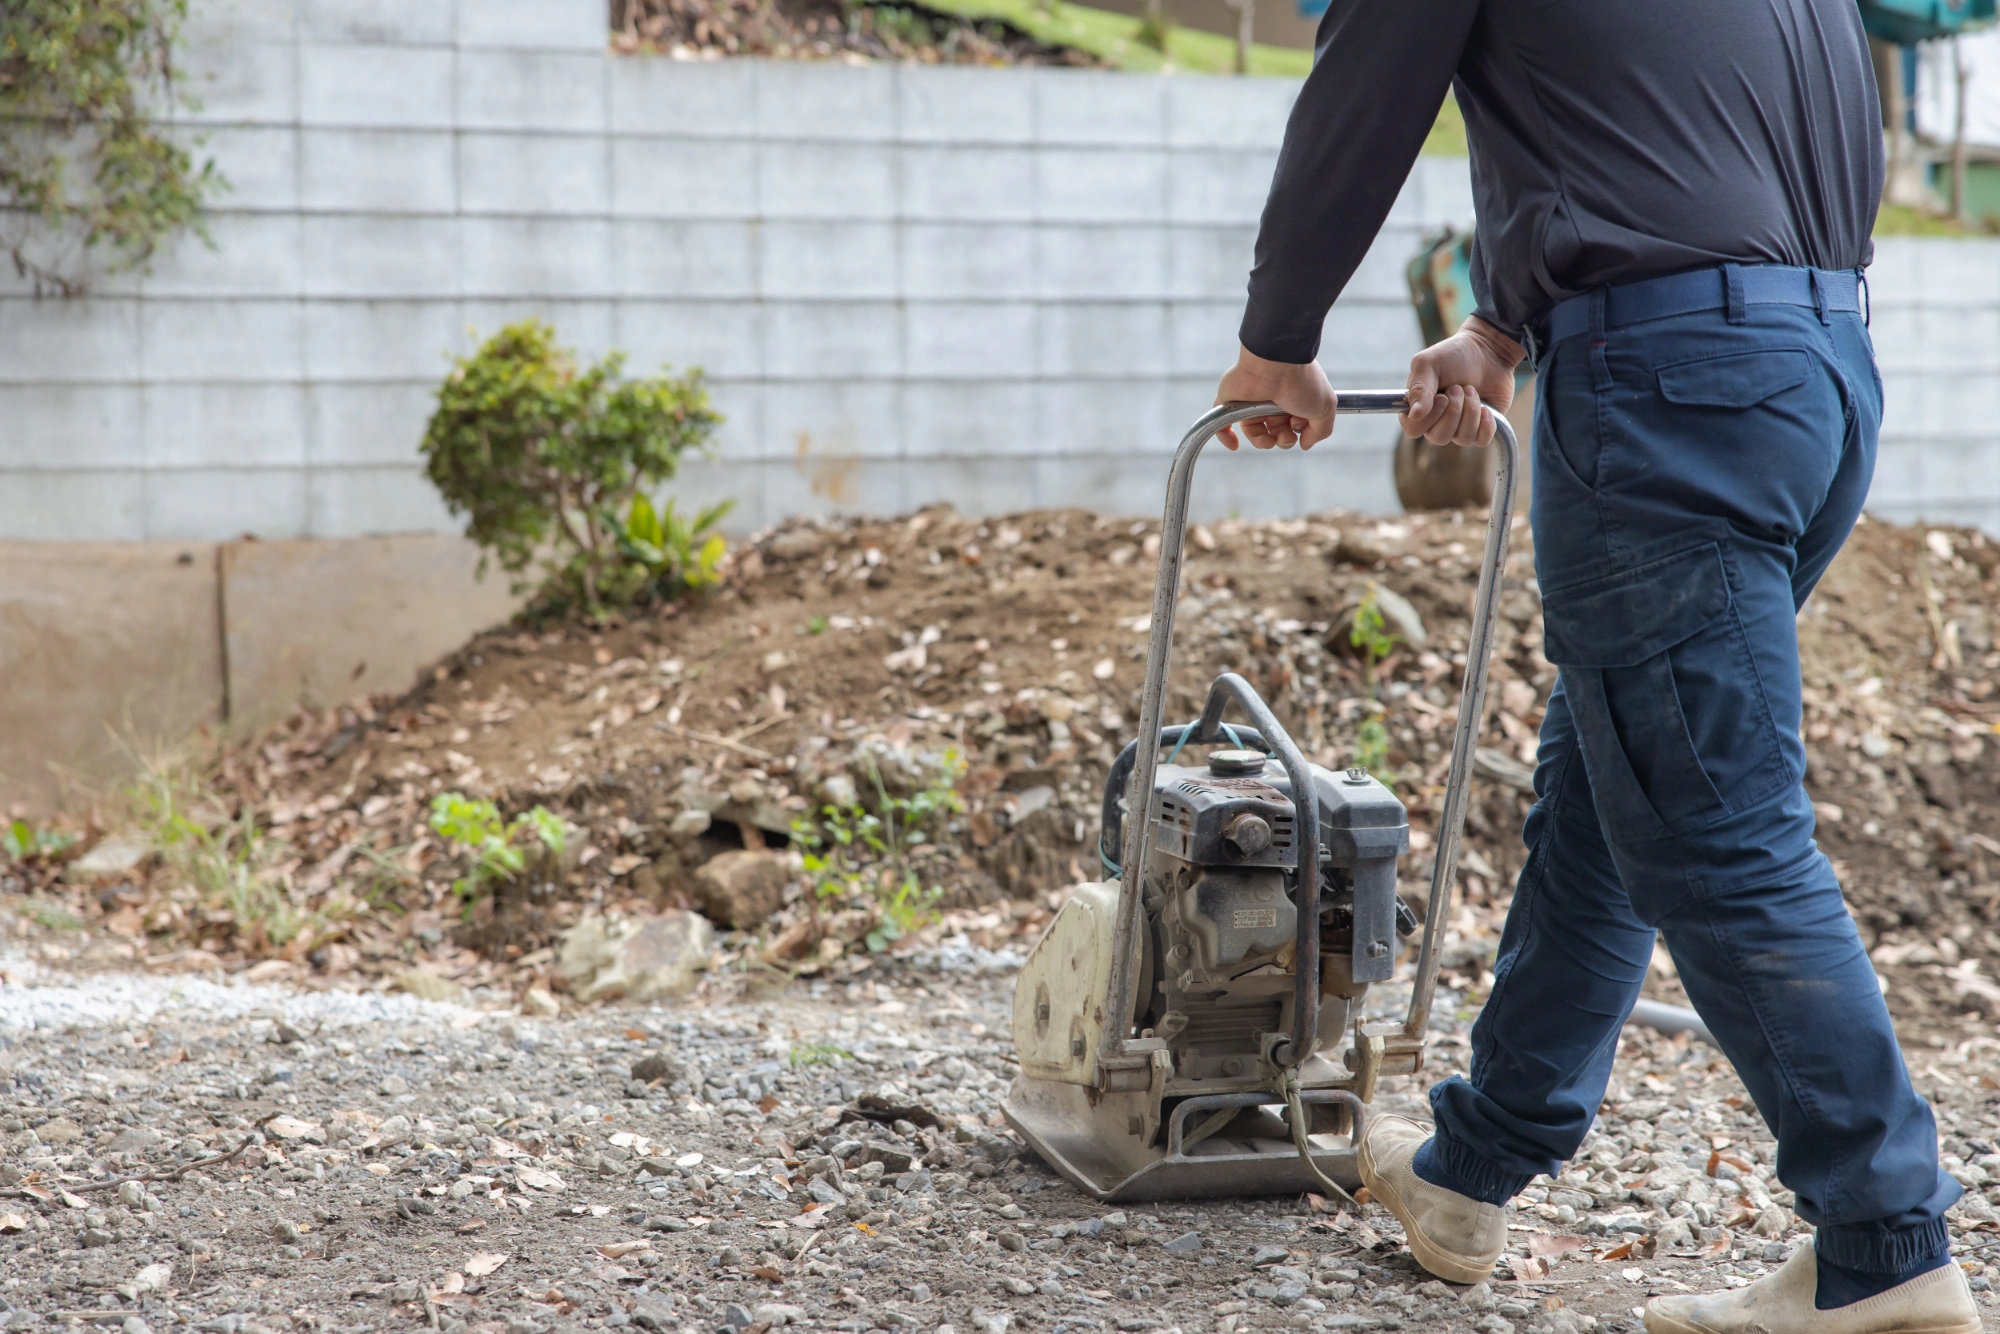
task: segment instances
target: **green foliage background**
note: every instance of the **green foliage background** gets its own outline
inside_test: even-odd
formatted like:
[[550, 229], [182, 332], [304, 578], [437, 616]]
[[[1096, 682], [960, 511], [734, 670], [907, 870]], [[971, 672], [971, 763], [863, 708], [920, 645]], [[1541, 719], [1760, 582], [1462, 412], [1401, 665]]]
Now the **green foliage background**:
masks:
[[174, 50], [188, 0], [0, 0], [0, 245], [18, 270], [41, 288], [72, 296], [85, 289], [87, 265], [95, 254], [108, 254], [110, 271], [142, 266], [169, 235], [186, 228], [200, 233], [203, 203], [226, 185], [212, 161], [197, 158], [159, 119], [171, 115], [178, 98]]

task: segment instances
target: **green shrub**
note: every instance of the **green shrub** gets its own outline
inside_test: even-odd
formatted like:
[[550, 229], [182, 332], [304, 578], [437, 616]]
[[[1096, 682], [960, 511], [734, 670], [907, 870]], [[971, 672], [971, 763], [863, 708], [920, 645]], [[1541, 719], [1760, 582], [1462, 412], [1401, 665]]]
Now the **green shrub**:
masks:
[[615, 352], [586, 369], [554, 341], [554, 330], [536, 319], [504, 327], [470, 357], [459, 359], [437, 393], [437, 403], [421, 446], [428, 476], [454, 513], [468, 516], [467, 534], [515, 578], [516, 592], [533, 586], [521, 574], [538, 561], [543, 570], [535, 610], [543, 615], [574, 608], [593, 615], [655, 597], [671, 597], [713, 582], [722, 539], [701, 535], [728, 507], [706, 510], [690, 525], [676, 519], [672, 505], [656, 512], [646, 492], [673, 477], [687, 451], [705, 452], [720, 418], [711, 408], [699, 371], [622, 381], [623, 355]]
[[204, 200], [226, 185], [211, 160], [199, 162], [153, 118], [178, 102], [173, 53], [187, 0], [8, 0], [0, 6], [0, 218], [0, 247], [21, 275], [66, 296], [84, 290], [83, 264], [92, 251], [110, 251], [112, 271], [142, 266], [171, 233], [188, 227], [200, 234]]
[[527, 868], [531, 837], [551, 857], [560, 857], [568, 838], [563, 819], [539, 805], [509, 822], [503, 820], [494, 802], [469, 798], [455, 791], [440, 794], [433, 799], [430, 827], [469, 858], [469, 871], [453, 884], [468, 913], [477, 901]]
[[955, 786], [966, 767], [956, 750], [949, 750], [921, 789], [906, 797], [890, 795], [872, 763], [869, 772], [877, 809], [872, 811], [858, 802], [824, 805], [817, 821], [803, 816], [792, 820], [791, 843], [801, 850], [803, 866], [813, 887], [807, 906], [816, 913], [821, 902], [844, 902], [872, 909], [876, 921], [864, 938], [868, 950], [879, 953], [903, 936], [938, 919], [936, 905], [943, 895], [943, 887], [925, 883], [916, 864], [917, 854], [948, 819], [966, 808]]

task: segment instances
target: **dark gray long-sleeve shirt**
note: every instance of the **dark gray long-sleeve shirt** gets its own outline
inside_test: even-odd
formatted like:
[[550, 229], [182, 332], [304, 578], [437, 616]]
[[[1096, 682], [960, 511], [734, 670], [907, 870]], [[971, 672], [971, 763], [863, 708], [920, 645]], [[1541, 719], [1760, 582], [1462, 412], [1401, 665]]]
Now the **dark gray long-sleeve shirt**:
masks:
[[1884, 171], [1877, 92], [1855, 0], [1333, 0], [1318, 30], [1315, 63], [1291, 114], [1260, 230], [1241, 340], [1257, 356], [1298, 364], [1315, 358], [1324, 317], [1385, 220], [1450, 87], [1466, 117], [1477, 218], [1471, 274], [1480, 317], [1515, 336], [1554, 302], [1591, 288], [1733, 261], [1850, 268], [1865, 264]]

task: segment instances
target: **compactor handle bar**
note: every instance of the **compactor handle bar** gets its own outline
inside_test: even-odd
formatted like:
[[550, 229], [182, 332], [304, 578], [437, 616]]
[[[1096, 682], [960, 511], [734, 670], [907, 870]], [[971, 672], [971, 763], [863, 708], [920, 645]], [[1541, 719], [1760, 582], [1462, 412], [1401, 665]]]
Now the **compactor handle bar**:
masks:
[[[1099, 1066], [1120, 1069], [1151, 1059], [1148, 1054], [1129, 1050], [1137, 946], [1143, 926], [1141, 892], [1151, 795], [1155, 781], [1193, 471], [1202, 449], [1222, 429], [1248, 420], [1289, 415], [1274, 403], [1228, 402], [1209, 410], [1187, 431], [1176, 451], [1169, 474], [1138, 729], [1138, 762], [1133, 766], [1121, 858], [1123, 871], [1109, 1011]], [[1421, 1048], [1433, 999], [1443, 927], [1448, 920], [1474, 752], [1484, 717], [1485, 690], [1512, 519], [1519, 450], [1515, 432], [1504, 417], [1490, 408], [1498, 459], [1447, 783], [1440, 811], [1428, 905], [1412, 994], [1398, 1044]], [[1317, 861], [1302, 848], [1298, 863], [1296, 985], [1292, 1034], [1272, 1053], [1278, 1065], [1296, 1066], [1312, 1053], [1320, 990]], [[1408, 407], [1405, 393], [1393, 391], [1343, 391], [1336, 395], [1337, 414], [1400, 414]], [[1295, 801], [1316, 803], [1316, 794], [1302, 772], [1292, 772]], [[1264, 734], [1295, 762], [1297, 752], [1267, 730]]]

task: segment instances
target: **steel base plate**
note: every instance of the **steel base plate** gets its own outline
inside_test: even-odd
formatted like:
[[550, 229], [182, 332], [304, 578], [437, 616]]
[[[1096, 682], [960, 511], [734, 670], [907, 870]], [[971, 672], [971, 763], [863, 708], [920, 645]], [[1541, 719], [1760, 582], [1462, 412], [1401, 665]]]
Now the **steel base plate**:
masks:
[[[1169, 1199], [1298, 1194], [1321, 1190], [1288, 1138], [1236, 1137], [1225, 1130], [1179, 1153], [1141, 1144], [1128, 1125], [1129, 1112], [1121, 1100], [1103, 1096], [1093, 1102], [1082, 1087], [1018, 1077], [1002, 1109], [1008, 1122], [1049, 1166], [1098, 1201], [1139, 1202]], [[1311, 1135], [1314, 1161], [1327, 1176], [1350, 1191], [1361, 1185], [1354, 1148], [1348, 1136]]]

